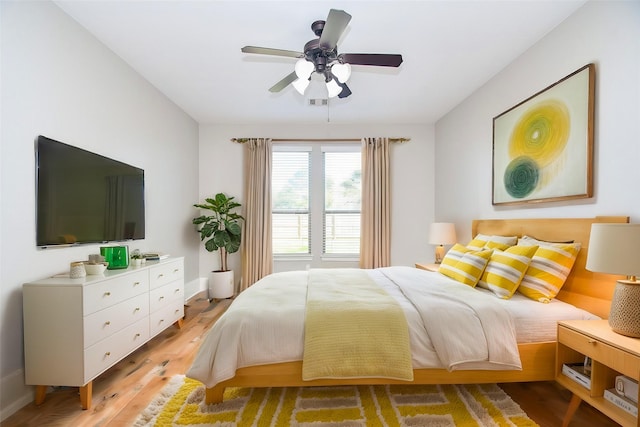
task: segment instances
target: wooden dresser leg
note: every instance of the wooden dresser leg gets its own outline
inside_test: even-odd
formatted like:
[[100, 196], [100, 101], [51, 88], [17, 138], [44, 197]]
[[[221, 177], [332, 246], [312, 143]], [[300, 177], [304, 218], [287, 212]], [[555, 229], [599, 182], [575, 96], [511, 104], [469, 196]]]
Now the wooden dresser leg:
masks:
[[35, 395], [35, 404], [38, 405], [44, 403], [48, 386], [42, 385], [38, 385], [36, 386]]
[[181, 318], [179, 319], [175, 322], [175, 326], [179, 329], [182, 329], [184, 320], [185, 319]]
[[562, 427], [568, 427], [569, 423], [570, 423], [572, 418], [579, 406], [582, 400], [578, 395], [574, 394], [573, 395], [569, 404], [567, 411], [563, 420]]
[[81, 406], [83, 410], [87, 410], [90, 409], [92, 401], [92, 382], [90, 382], [86, 385], [79, 388], [80, 396]]

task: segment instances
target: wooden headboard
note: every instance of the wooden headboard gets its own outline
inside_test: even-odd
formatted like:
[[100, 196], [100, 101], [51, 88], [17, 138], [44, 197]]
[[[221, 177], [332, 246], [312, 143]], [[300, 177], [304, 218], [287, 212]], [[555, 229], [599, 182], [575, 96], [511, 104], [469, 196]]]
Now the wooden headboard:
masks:
[[603, 318], [607, 318], [609, 314], [611, 301], [616, 281], [623, 278], [622, 276], [595, 273], [585, 269], [587, 257], [591, 224], [596, 223], [629, 223], [629, 217], [623, 216], [603, 216], [592, 218], [559, 218], [537, 219], [504, 219], [472, 220], [472, 236], [478, 234], [519, 236], [527, 235], [542, 240], [559, 242], [571, 240], [582, 244], [581, 248], [573, 268], [557, 298], [563, 301], [584, 309]]

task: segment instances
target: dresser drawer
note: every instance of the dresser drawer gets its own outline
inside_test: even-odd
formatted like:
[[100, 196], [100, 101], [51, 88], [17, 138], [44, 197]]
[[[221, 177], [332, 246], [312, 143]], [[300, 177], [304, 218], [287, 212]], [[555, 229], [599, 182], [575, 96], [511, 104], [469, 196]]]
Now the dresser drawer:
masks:
[[151, 313], [150, 318], [150, 337], [153, 337], [165, 329], [184, 316], [184, 302], [182, 297], [170, 301], [158, 311]]
[[183, 279], [184, 264], [182, 259], [176, 260], [151, 267], [149, 271], [150, 275], [150, 289], [156, 288], [178, 279]]
[[105, 280], [91, 284], [85, 287], [83, 291], [83, 311], [85, 316], [103, 309], [112, 306], [137, 295], [147, 293], [149, 289], [149, 277], [147, 271], [141, 271], [130, 274], [128, 274], [109, 280]]
[[629, 374], [630, 368], [637, 374], [637, 356], [581, 333], [566, 327], [560, 326], [558, 329], [558, 342], [615, 370], [619, 372]]
[[149, 301], [147, 293], [141, 294], [115, 305], [91, 314], [85, 317], [84, 322], [84, 343], [85, 349], [98, 342], [145, 317], [149, 315]]
[[145, 317], [134, 324], [112, 335], [88, 348], [84, 351], [85, 359], [84, 367], [85, 377], [85, 383], [91, 380], [143, 344], [149, 340], [149, 327], [148, 318]]
[[149, 293], [150, 305], [149, 309], [151, 313], [155, 312], [166, 305], [171, 301], [179, 298], [182, 302], [184, 298], [184, 279], [179, 279], [158, 288], [152, 289]]

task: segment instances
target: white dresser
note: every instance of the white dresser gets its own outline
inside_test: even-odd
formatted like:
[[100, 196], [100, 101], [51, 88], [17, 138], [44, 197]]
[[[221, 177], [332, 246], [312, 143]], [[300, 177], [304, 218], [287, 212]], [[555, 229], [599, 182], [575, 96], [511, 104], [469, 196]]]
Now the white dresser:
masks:
[[70, 279], [68, 274], [45, 279], [23, 285], [24, 348], [25, 356], [25, 380], [27, 385], [36, 385], [36, 404], [43, 403], [48, 386], [79, 386], [83, 410], [91, 407], [92, 380], [175, 322], [181, 328], [184, 313], [184, 259], [180, 257], [147, 263], [140, 267], [105, 271], [104, 275], [90, 275], [80, 279]]

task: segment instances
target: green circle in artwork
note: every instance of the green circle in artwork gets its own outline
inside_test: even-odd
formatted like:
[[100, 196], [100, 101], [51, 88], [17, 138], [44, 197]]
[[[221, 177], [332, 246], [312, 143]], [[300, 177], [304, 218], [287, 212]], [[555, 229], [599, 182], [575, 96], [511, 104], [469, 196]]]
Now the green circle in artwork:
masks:
[[531, 194], [537, 186], [540, 178], [540, 171], [538, 165], [532, 158], [525, 156], [520, 156], [510, 162], [507, 166], [503, 178], [505, 189], [509, 195], [515, 198], [521, 199]]

